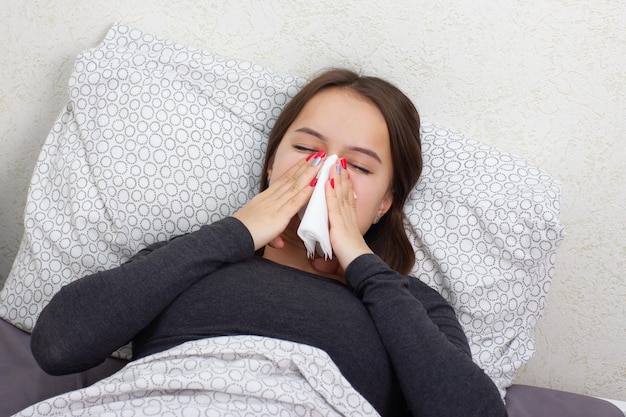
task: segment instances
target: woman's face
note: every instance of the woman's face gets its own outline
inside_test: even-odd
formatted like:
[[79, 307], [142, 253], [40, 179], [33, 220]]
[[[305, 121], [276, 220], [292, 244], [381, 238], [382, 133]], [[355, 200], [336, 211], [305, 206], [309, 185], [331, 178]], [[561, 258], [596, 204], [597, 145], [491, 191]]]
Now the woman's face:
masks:
[[298, 161], [312, 153], [324, 149], [327, 155], [337, 154], [339, 158], [346, 158], [349, 175], [356, 195], [356, 208], [359, 227], [363, 234], [367, 231], [377, 215], [383, 215], [389, 208], [392, 202], [391, 183], [393, 174], [391, 153], [387, 126], [382, 114], [372, 102], [352, 91], [339, 88], [330, 88], [317, 93], [305, 106], [286, 132], [277, 149], [269, 173], [270, 181], [279, 177]]

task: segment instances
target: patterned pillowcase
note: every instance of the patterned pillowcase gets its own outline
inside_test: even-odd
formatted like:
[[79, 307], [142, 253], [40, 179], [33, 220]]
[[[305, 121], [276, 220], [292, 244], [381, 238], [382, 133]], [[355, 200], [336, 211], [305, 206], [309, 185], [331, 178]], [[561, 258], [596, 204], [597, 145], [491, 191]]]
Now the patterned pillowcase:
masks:
[[556, 250], [564, 237], [564, 228], [559, 224], [561, 187], [554, 178], [523, 160], [451, 131], [432, 125], [424, 124], [421, 131], [424, 162], [424, 170], [404, 209], [409, 226], [407, 231], [416, 253], [416, 262], [411, 274], [438, 290], [453, 306], [468, 338], [474, 359], [494, 381], [504, 397], [504, 387], [510, 386], [517, 372], [534, 354], [534, 329], [543, 312], [556, 261]]
[[[29, 332], [44, 306], [62, 286], [86, 274], [117, 266], [146, 245], [184, 233], [228, 215], [247, 202], [258, 189], [267, 136], [282, 108], [305, 83], [301, 78], [280, 75], [251, 62], [229, 60], [124, 26], [114, 25], [101, 45], [78, 56], [70, 82], [70, 100], [44, 143], [31, 183], [24, 219], [25, 232], [14, 266], [0, 295], [0, 317]], [[422, 126], [425, 169], [406, 206], [407, 232], [418, 254], [413, 274], [442, 292], [455, 308], [469, 338], [475, 359], [495, 381], [503, 394], [516, 372], [533, 355], [533, 328], [541, 315], [554, 267], [555, 251], [564, 234], [558, 223], [560, 188], [553, 178], [525, 162], [433, 125]], [[129, 351], [124, 348], [116, 356], [129, 358]]]
[[[0, 317], [27, 331], [31, 331], [41, 310], [62, 286], [80, 277], [119, 265], [147, 245], [189, 232], [234, 212], [258, 191], [267, 137], [282, 108], [304, 84], [304, 80], [291, 76], [282, 76], [254, 63], [226, 59], [141, 32], [123, 25], [115, 25], [109, 31], [102, 44], [79, 55], [69, 82], [70, 101], [55, 123], [41, 151], [31, 182], [24, 217], [25, 232], [14, 265], [0, 294]], [[129, 359], [128, 348], [117, 355]]]

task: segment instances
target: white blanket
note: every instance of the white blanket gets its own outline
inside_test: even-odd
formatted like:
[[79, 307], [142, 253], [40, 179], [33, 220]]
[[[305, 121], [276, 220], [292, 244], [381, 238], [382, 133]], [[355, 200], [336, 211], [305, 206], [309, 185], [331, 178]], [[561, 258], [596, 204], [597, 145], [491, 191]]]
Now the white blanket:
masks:
[[229, 336], [192, 341], [166, 351], [154, 354], [130, 363], [115, 374], [89, 387], [57, 396], [34, 405], [20, 412], [16, 416], [160, 416], [230, 416], [234, 417], [253, 416], [379, 416], [372, 406], [352, 387], [326, 353], [314, 347], [275, 339], [253, 336]]

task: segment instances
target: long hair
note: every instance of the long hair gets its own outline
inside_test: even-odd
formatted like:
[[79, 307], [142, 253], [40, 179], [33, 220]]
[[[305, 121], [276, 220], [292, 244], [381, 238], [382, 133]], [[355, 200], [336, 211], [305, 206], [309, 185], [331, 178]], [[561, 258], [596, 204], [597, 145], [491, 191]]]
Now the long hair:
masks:
[[369, 247], [393, 269], [406, 275], [416, 261], [413, 249], [405, 233], [403, 207], [409, 193], [419, 178], [422, 168], [422, 158], [419, 132], [420, 124], [419, 114], [409, 98], [391, 83], [377, 77], [361, 76], [352, 71], [343, 69], [333, 69], [322, 73], [306, 84], [285, 107], [275, 124], [269, 136], [261, 180], [261, 191], [268, 187], [268, 169], [273, 163], [274, 155], [285, 133], [311, 98], [321, 91], [330, 88], [344, 88], [356, 93], [374, 103], [382, 114], [386, 122], [389, 134], [393, 173], [391, 188], [393, 202], [389, 210], [377, 223], [372, 225], [364, 236]]

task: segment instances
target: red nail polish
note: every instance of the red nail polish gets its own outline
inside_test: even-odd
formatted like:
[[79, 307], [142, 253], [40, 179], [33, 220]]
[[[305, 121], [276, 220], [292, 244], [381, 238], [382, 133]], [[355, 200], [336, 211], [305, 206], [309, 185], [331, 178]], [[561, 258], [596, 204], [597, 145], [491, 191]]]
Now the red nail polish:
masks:
[[317, 153], [314, 152], [307, 156], [306, 160], [307, 162], [314, 157]]
[[325, 150], [320, 150], [318, 154], [318, 157], [323, 158], [327, 155], [326, 154]]
[[334, 190], [335, 186], [334, 178], [331, 178], [330, 181], [331, 188], [333, 188]]
[[341, 158], [340, 161], [341, 167], [344, 169], [348, 168], [347, 167], [347, 160], [345, 158]]
[[319, 179], [315, 178], [311, 181], [310, 186], [313, 187], [317, 184], [318, 180]]

